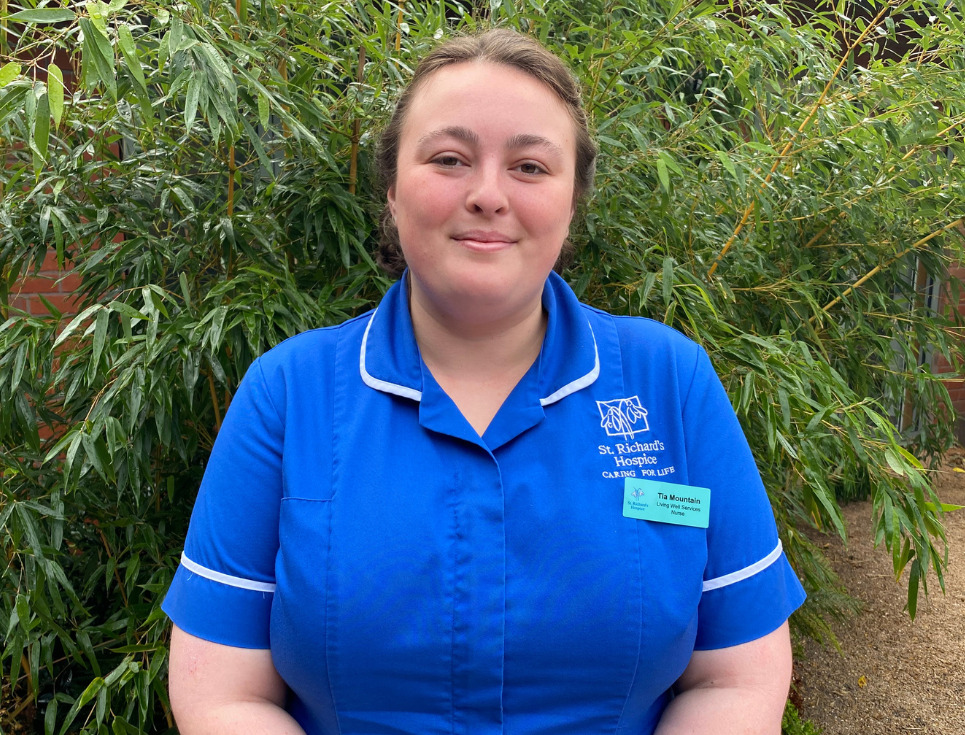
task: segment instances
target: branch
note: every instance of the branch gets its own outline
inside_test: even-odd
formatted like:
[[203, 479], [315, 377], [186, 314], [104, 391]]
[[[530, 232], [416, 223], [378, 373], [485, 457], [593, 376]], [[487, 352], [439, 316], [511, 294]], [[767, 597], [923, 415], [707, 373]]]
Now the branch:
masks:
[[[764, 191], [778, 168], [787, 156], [794, 142], [815, 116], [823, 104], [832, 86], [853, 52], [878, 25], [891, 7], [890, 3], [885, 5], [877, 15], [842, 56], [840, 62], [829, 79], [824, 89], [807, 116], [776, 158], [769, 172], [760, 186], [760, 192]], [[746, 208], [740, 221], [732, 234], [719, 253], [708, 271], [708, 278], [713, 276], [719, 264], [730, 248], [756, 208], [756, 200], [752, 200]]]
[[207, 373], [209, 388], [212, 400], [212, 404], [215, 414], [215, 433], [220, 432], [222, 421], [220, 408], [215, 386], [213, 374], [210, 370]]
[[[919, 240], [886, 262], [877, 266], [849, 287], [845, 291], [822, 308], [822, 313], [827, 313], [831, 309], [873, 277], [886, 268], [909, 253], [914, 251], [938, 236], [965, 223], [964, 217], [950, 223]], [[816, 314], [809, 320], [813, 322], [818, 315]]]
[[395, 45], [395, 52], [400, 54], [401, 46], [401, 28], [403, 21], [405, 0], [400, 0], [399, 5], [396, 28]]
[[[358, 161], [359, 146], [361, 127], [361, 119], [357, 114], [353, 123], [353, 130], [351, 140], [350, 167], [349, 170], [348, 191], [353, 196], [356, 192]], [[360, 44], [357, 71], [357, 84], [361, 85], [363, 81], [364, 68], [365, 62], [365, 49], [364, 44]], [[356, 94], [356, 103], [358, 99]]]

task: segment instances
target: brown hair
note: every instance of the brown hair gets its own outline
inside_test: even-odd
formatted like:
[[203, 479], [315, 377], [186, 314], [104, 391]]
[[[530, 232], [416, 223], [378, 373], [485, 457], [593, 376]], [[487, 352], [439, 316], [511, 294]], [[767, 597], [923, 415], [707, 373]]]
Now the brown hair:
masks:
[[[407, 111], [416, 92], [430, 75], [447, 66], [472, 61], [482, 61], [509, 66], [524, 72], [550, 88], [564, 104], [573, 120], [576, 128], [576, 164], [574, 188], [574, 198], [578, 202], [586, 197], [593, 184], [597, 148], [590, 135], [587, 115], [582, 103], [578, 81], [561, 60], [537, 41], [523, 34], [507, 29], [493, 29], [480, 34], [453, 38], [436, 47], [419, 63], [412, 79], [402, 92], [390, 121], [381, 133], [376, 154], [376, 168], [383, 198], [396, 179], [400, 139]], [[397, 277], [401, 275], [406, 266], [395, 226], [387, 205], [383, 208], [380, 220], [380, 239], [376, 261], [388, 274]], [[571, 248], [566, 242], [556, 269], [561, 267], [563, 259], [569, 256]]]

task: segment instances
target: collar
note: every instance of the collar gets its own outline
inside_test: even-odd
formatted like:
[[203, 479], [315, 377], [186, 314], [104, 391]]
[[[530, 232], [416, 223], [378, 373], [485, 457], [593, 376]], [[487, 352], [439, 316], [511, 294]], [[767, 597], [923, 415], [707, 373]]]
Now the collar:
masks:
[[[587, 311], [564, 280], [554, 272], [548, 276], [542, 295], [542, 304], [548, 315], [547, 328], [539, 357], [536, 392], [540, 406], [550, 405], [596, 382], [600, 369], [599, 353], [594, 332], [587, 318]], [[408, 305], [407, 279], [405, 275], [389, 289], [369, 320], [362, 339], [359, 361], [361, 379], [369, 388], [421, 402], [424, 389], [423, 364], [415, 338]]]

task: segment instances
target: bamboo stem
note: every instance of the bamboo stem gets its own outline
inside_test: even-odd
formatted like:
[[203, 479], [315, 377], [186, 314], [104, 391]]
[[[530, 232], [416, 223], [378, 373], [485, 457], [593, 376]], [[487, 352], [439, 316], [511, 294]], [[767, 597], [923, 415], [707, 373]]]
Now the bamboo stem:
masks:
[[208, 370], [208, 381], [213, 407], [215, 414], [215, 433], [220, 432], [222, 421], [220, 408], [213, 376], [213, 374]]
[[[924, 293], [927, 287], [928, 273], [918, 257], [915, 267], [914, 306], [915, 311], [922, 309], [925, 305]], [[914, 394], [910, 381], [906, 386], [903, 399], [901, 425], [898, 427], [899, 431], [904, 431], [913, 424], [915, 416], [913, 400]], [[915, 353], [921, 360], [921, 343], [913, 336], [910, 341]], [[920, 366], [916, 362], [916, 368]]]
[[[873, 277], [889, 266], [909, 253], [913, 252], [936, 237], [951, 229], [961, 226], [965, 221], [965, 216], [935, 231], [916, 242], [886, 262], [875, 267], [849, 287], [840, 295], [836, 297], [822, 309], [822, 313], [828, 313], [831, 309]], [[809, 320], [813, 322], [817, 315], [816, 314]]]
[[235, 161], [235, 146], [231, 145], [228, 152], [228, 166], [229, 174], [227, 198], [227, 215], [229, 219], [233, 216], [235, 197], [235, 173], [237, 169]]
[[169, 728], [174, 728], [175, 725], [170, 707], [167, 704], [163, 699], [159, 699], [164, 715], [167, 724]]
[[822, 230], [811, 238], [804, 246], [805, 250], [810, 248], [829, 231], [836, 221], [843, 217], [844, 213], [840, 211]]
[[[776, 158], [769, 172], [760, 186], [759, 190], [763, 192], [769, 184], [774, 174], [788, 154], [794, 142], [815, 116], [824, 103], [833, 84], [853, 52], [878, 25], [892, 6], [888, 3], [882, 9], [842, 56], [840, 61], [811, 110]], [[708, 278], [713, 276], [719, 264], [731, 247], [750, 218], [756, 207], [756, 201], [752, 200], [745, 209], [740, 221], [732, 234], [716, 257], [708, 272]]]
[[[285, 84], [286, 90], [289, 77], [287, 63], [287, 28], [282, 28], [279, 34], [281, 41], [279, 49], [281, 56], [281, 60], [278, 66], [279, 75]], [[290, 130], [288, 124], [283, 119], [282, 126], [283, 137], [288, 138], [290, 134]], [[288, 113], [288, 107], [283, 105], [283, 109]]]
[[[123, 585], [123, 582], [118, 571], [116, 563], [113, 570], [116, 583], [117, 583], [125, 608], [129, 606], [129, 600]], [[109, 558], [114, 558], [105, 534], [95, 521], [94, 525], [101, 539]]]
[[[30, 668], [29, 662], [25, 654], [21, 654], [21, 666], [27, 679], [27, 685], [28, 689], [27, 696], [19, 702], [15, 709], [10, 712], [8, 716], [10, 721], [15, 722], [24, 709], [32, 703], [36, 695], [33, 679], [33, 674]], [[10, 687], [12, 695], [15, 683], [11, 683]]]
[[[357, 115], [354, 120], [351, 141], [351, 146], [349, 176], [348, 187], [349, 194], [354, 195], [356, 192], [357, 182], [359, 145], [361, 130], [361, 118]], [[365, 50], [364, 45], [360, 45], [356, 79], [358, 85], [362, 85], [364, 72], [365, 58]]]
[[8, 23], [7, 18], [9, 10], [8, 9], [8, 0], [0, 0], [0, 53], [7, 54], [7, 37]]
[[404, 0], [400, 0], [399, 5], [399, 9], [397, 19], [397, 30], [395, 38], [395, 52], [399, 53], [401, 49], [401, 28], [403, 20]]

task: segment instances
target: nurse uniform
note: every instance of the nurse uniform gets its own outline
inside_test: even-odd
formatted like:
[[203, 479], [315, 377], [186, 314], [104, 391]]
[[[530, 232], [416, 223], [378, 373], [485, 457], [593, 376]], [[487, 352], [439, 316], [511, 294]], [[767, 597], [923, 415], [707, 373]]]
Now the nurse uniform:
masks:
[[693, 650], [722, 648], [757, 639], [777, 629], [805, 596], [785, 557], [760, 475], [729, 401], [702, 348], [676, 331], [648, 319], [613, 316], [581, 304], [563, 280], [551, 273], [542, 295], [548, 322], [541, 353], [479, 438], [421, 361], [408, 311], [405, 277], [390, 290], [376, 310], [339, 325], [294, 336], [254, 362], [233, 399], [206, 469], [180, 566], [162, 607], [183, 631], [220, 644], [271, 650], [275, 666], [290, 688], [288, 709], [309, 734], [540, 734], [652, 733]]

